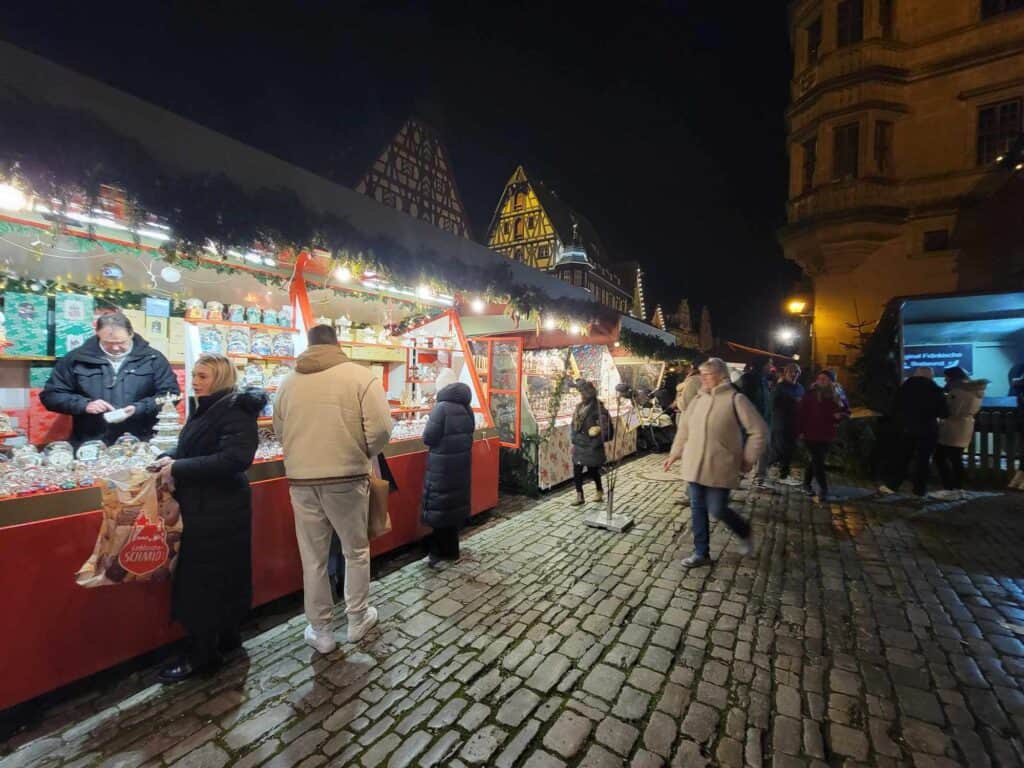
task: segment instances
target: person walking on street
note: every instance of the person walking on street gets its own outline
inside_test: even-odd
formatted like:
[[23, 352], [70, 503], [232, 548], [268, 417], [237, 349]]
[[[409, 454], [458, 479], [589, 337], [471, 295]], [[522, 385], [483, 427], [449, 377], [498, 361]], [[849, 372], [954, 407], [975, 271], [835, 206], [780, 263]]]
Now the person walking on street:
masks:
[[162, 682], [178, 682], [198, 672], [214, 670], [221, 662], [220, 654], [240, 648], [239, 625], [252, 607], [251, 529], [251, 492], [246, 471], [252, 463], [258, 446], [257, 417], [266, 403], [266, 394], [259, 390], [235, 392], [236, 371], [232, 361], [220, 354], [202, 353], [193, 368], [192, 385], [197, 403], [179, 436], [176, 448], [154, 462], [164, 484], [172, 487], [182, 515], [183, 529], [177, 567], [172, 583], [171, 617], [188, 631], [188, 652], [159, 673]]
[[593, 479], [596, 488], [595, 501], [604, 502], [601, 468], [606, 462], [605, 442], [609, 439], [611, 426], [610, 416], [604, 404], [598, 399], [596, 387], [590, 382], [582, 380], [577, 384], [581, 395], [581, 402], [577, 405], [572, 421], [571, 441], [572, 445], [573, 477], [577, 496], [572, 505], [579, 506], [585, 504], [584, 491], [584, 472]]
[[770, 461], [778, 461], [780, 468], [780, 482], [787, 485], [798, 485], [799, 481], [790, 477], [792, 460], [796, 449], [799, 430], [799, 404], [805, 393], [799, 381], [801, 370], [799, 365], [791, 363], [785, 367], [782, 377], [773, 391], [771, 401], [772, 407]]
[[303, 639], [321, 653], [330, 653], [337, 645], [331, 626], [333, 602], [327, 568], [332, 529], [339, 535], [345, 564], [344, 594], [348, 619], [347, 642], [358, 642], [377, 623], [378, 611], [368, 604], [370, 573], [370, 548], [368, 536], [369, 482], [372, 461], [389, 441], [392, 425], [389, 405], [381, 383], [369, 369], [351, 361], [341, 352], [333, 327], [319, 324], [308, 331], [309, 347], [297, 358], [295, 371], [287, 376], [280, 386], [274, 409], [274, 428], [282, 444], [303, 574], [304, 606], [308, 622]]
[[[677, 410], [676, 421], [677, 430], [686, 410], [699, 393], [701, 389], [699, 365], [693, 365], [684, 380], [677, 385], [677, 393], [675, 404]], [[690, 504], [688, 486], [684, 482], [681, 498], [677, 503], [684, 507]]]
[[809, 496], [812, 492], [812, 479], [816, 481], [818, 486], [817, 502], [822, 503], [829, 499], [829, 489], [826, 466], [828, 452], [838, 433], [838, 423], [849, 416], [849, 410], [835, 387], [834, 372], [825, 370], [818, 373], [815, 383], [800, 401], [798, 415], [798, 429], [811, 458], [811, 465], [804, 474], [803, 489]]
[[922, 498], [926, 495], [931, 458], [938, 444], [939, 420], [949, 415], [945, 394], [933, 380], [933, 370], [928, 367], [920, 367], [913, 370], [912, 374], [898, 389], [895, 396], [893, 410], [899, 437], [887, 484], [880, 486], [879, 491], [885, 495], [897, 493], [906, 476], [908, 465], [913, 463], [913, 493]]
[[980, 410], [988, 382], [984, 379], [972, 380], [964, 369], [958, 366], [945, 369], [946, 393], [948, 416], [940, 421], [938, 446], [936, 450], [935, 459], [945, 491], [932, 494], [940, 498], [959, 498], [962, 494], [964, 477], [963, 454], [973, 437], [975, 417]]
[[[770, 358], [762, 356], [756, 359], [740, 378], [739, 389], [753, 405], [758, 413], [770, 429], [772, 422], [772, 409], [771, 390], [769, 382], [769, 375], [773, 366]], [[767, 488], [767, 472], [770, 460], [768, 450], [762, 452], [753, 468], [752, 485], [755, 489], [762, 490]]]
[[[165, 356], [136, 334], [129, 319], [120, 312], [101, 315], [96, 322], [96, 334], [79, 347], [69, 352], [58, 360], [40, 396], [43, 406], [49, 411], [71, 415], [73, 425], [71, 441], [76, 447], [86, 441], [101, 440], [110, 445], [122, 434], [130, 433], [144, 441], [152, 436], [160, 407], [154, 399], [158, 396], [181, 393], [178, 380]], [[103, 415], [122, 410], [125, 417], [109, 422]]]
[[768, 426], [752, 403], [730, 383], [728, 367], [721, 359], [711, 358], [700, 366], [702, 390], [687, 409], [664, 467], [666, 472], [681, 460], [682, 478], [689, 484], [694, 542], [694, 553], [682, 561], [683, 567], [690, 568], [710, 564], [710, 549], [709, 514], [725, 523], [739, 538], [741, 555], [749, 555], [753, 552], [752, 533], [750, 524], [729, 507], [730, 491], [739, 486], [740, 477], [753, 467], [767, 447]]
[[471, 407], [472, 393], [467, 384], [454, 382], [440, 389], [422, 436], [423, 442], [429, 449], [424, 485], [421, 519], [423, 523], [433, 529], [428, 544], [429, 553], [428, 564], [433, 566], [444, 560], [455, 561], [459, 559], [459, 531], [471, 514], [471, 465], [475, 417]]

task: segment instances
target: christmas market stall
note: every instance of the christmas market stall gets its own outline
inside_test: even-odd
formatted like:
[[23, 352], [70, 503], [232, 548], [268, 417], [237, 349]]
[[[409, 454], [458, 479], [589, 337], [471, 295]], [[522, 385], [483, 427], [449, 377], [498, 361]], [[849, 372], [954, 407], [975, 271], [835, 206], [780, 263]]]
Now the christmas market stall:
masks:
[[580, 397], [575, 384], [580, 378], [593, 382], [613, 419], [615, 437], [605, 445], [609, 463], [636, 453], [636, 416], [631, 395], [623, 390], [621, 373], [611, 352], [616, 349], [620, 321], [584, 324], [550, 313], [532, 318], [532, 322], [521, 322], [499, 307], [491, 307], [465, 316], [463, 322], [503, 448], [502, 480], [509, 484], [528, 489], [548, 490], [572, 478], [571, 443], [571, 420]]
[[[242, 386], [267, 390], [271, 401], [261, 419], [261, 444], [252, 470], [254, 529], [254, 601], [257, 605], [301, 589], [301, 576], [279, 446], [271, 430], [272, 402], [277, 387], [303, 346], [301, 310], [291, 299], [304, 292], [315, 321], [334, 325], [347, 356], [378, 371], [393, 407], [394, 432], [384, 456], [399, 488], [390, 501], [392, 531], [372, 543], [375, 555], [417, 540], [427, 531], [418, 520], [426, 453], [420, 437], [434, 396], [434, 380], [445, 370], [472, 387], [478, 427], [472, 466], [474, 514], [497, 503], [498, 447], [454, 311], [447, 296], [402, 297], [375, 276], [349, 277], [336, 266], [347, 287], [335, 276], [317, 275], [313, 258], [300, 278], [289, 254], [250, 251], [225, 260], [203, 257], [166, 261], [156, 239], [143, 236], [137, 246], [116, 238], [115, 219], [93, 226], [91, 235], [78, 228], [75, 206], [69, 206], [58, 236], [34, 206], [0, 218], [0, 256], [5, 346], [0, 355], [0, 402], [4, 444], [0, 466], [0, 568], [6, 584], [33, 583], [33, 590], [5, 590], [5, 609], [30, 618], [11, 641], [20, 648], [22, 661], [41, 653], [52, 659], [62, 640], [53, 627], [66, 621], [104, 643], [69, 643], [52, 663], [26, 664], [4, 676], [0, 708], [173, 639], [178, 633], [165, 619], [169, 592], [167, 582], [88, 590], [74, 584], [74, 573], [87, 558], [101, 517], [99, 484], [106, 476], [144, 467], [176, 441], [186, 403], [164, 402], [152, 441], [125, 434], [114, 445], [69, 443], [70, 418], [45, 410], [38, 397], [56, 359], [91, 337], [94, 317], [115, 310], [125, 313], [141, 337], [169, 358], [182, 391], [188, 392], [188, 369], [202, 351], [223, 352], [236, 362]], [[49, 597], [41, 606], [36, 599], [40, 589]]]
[[[107, 519], [103, 492], [116, 472], [142, 473], [161, 446], [173, 443], [188, 403], [161, 396], [156, 435], [78, 444], [70, 440], [67, 418], [44, 409], [38, 397], [57, 358], [90, 341], [96, 315], [120, 309], [143, 338], [170, 361], [179, 391], [189, 394], [188, 366], [204, 349], [222, 352], [235, 361], [243, 385], [265, 389], [272, 400], [263, 417], [257, 462], [248, 470], [253, 496], [254, 606], [301, 589], [301, 571], [280, 448], [270, 426], [275, 389], [304, 347], [304, 330], [319, 321], [334, 324], [348, 357], [378, 371], [393, 408], [394, 432], [384, 455], [398, 488], [388, 500], [393, 530], [373, 541], [374, 555], [415, 541], [427, 531], [418, 520], [427, 453], [420, 436], [440, 375], [469, 383], [477, 422], [472, 458], [472, 513], [496, 505], [500, 447], [486, 398], [456, 308], [500, 301], [525, 321], [555, 308], [584, 326], [602, 314], [586, 292], [210, 130], [0, 42], [0, 95], [6, 118], [0, 122], [0, 289], [5, 337], [0, 349], [0, 552], [0, 613], [19, 618], [0, 658], [0, 710], [159, 647], [182, 634], [168, 619], [170, 587], [167, 578], [86, 588], [75, 581]], [[46, 103], [27, 95], [46, 93]]]

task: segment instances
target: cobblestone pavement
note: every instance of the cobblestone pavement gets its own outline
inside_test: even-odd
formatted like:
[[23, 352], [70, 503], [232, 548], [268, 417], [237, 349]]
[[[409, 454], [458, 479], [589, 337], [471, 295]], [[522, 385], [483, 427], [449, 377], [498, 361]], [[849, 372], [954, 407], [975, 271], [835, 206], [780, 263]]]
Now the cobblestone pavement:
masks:
[[329, 657], [319, 657], [301, 641], [301, 616], [246, 641], [247, 658], [237, 659], [214, 677], [161, 688], [148, 672], [111, 691], [62, 705], [40, 727], [11, 741], [1, 768], [70, 766], [350, 766], [527, 766], [628, 766], [1021, 765], [1024, 720], [1024, 561], [1020, 497], [1001, 497], [923, 510], [865, 500], [816, 508], [803, 496], [757, 494], [739, 503], [753, 519], [758, 548], [753, 558], [741, 559], [727, 530], [716, 525], [712, 538], [715, 566], [685, 573], [678, 560], [690, 550], [688, 514], [675, 504], [679, 487], [658, 470], [658, 456], [628, 464], [619, 481], [617, 506], [636, 515], [637, 525], [623, 536], [583, 527], [566, 490], [533, 503], [513, 498], [502, 505], [524, 508], [470, 539], [466, 561], [433, 573], [421, 559], [375, 582], [373, 596], [384, 621], [359, 647], [343, 646]]

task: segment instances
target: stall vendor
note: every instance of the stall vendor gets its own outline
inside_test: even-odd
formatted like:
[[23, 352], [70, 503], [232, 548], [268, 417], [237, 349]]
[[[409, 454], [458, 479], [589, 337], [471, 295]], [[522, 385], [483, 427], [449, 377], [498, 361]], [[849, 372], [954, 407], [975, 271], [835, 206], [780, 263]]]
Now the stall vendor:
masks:
[[109, 445], [126, 432], [144, 440], [151, 438], [159, 409], [154, 397], [169, 393], [180, 394], [177, 379], [166, 357], [133, 332], [131, 322], [121, 312], [101, 316], [96, 323], [96, 335], [58, 361], [40, 396], [41, 403], [50, 411], [71, 415], [73, 419], [72, 443], [76, 446], [88, 440], [102, 440]]

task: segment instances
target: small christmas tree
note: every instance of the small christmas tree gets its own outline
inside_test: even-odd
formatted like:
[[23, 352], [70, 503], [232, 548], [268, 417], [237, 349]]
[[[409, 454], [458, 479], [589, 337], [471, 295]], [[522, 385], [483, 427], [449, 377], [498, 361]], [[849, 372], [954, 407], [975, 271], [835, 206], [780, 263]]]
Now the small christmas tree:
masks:
[[156, 434], [149, 443], [164, 452], [172, 451], [176, 448], [181, 427], [178, 411], [175, 406], [181, 396], [168, 393], [166, 395], [156, 398], [156, 402], [162, 406], [157, 418], [157, 423], [155, 427]]

